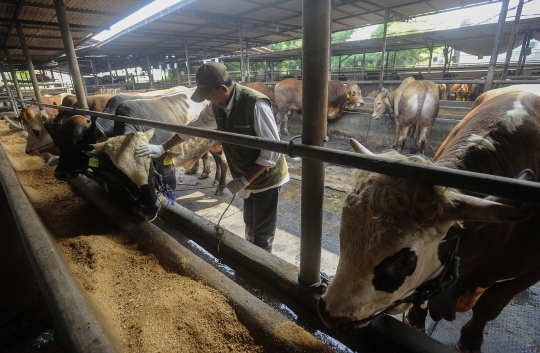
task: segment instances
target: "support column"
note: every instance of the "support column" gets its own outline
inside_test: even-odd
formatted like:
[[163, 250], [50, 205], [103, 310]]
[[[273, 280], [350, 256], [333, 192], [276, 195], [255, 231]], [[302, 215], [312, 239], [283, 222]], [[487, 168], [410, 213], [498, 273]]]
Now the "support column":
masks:
[[67, 18], [65, 7], [63, 0], [54, 0], [54, 5], [61, 33], [64, 46], [66, 53], [69, 72], [74, 84], [75, 93], [78, 103], [77, 105], [82, 109], [88, 109], [83, 78], [82, 78], [78, 64], [74, 46]]
[[504, 65], [501, 77], [501, 81], [506, 79], [508, 69], [512, 54], [512, 51], [514, 46], [517, 33], [519, 25], [521, 13], [522, 11], [524, 0], [520, 0], [516, 9], [515, 18], [509, 42], [507, 51]]
[[484, 93], [485, 92], [491, 89], [493, 79], [496, 65], [500, 41], [502, 34], [509, 4], [509, 0], [503, 0], [501, 6], [501, 10], [498, 22], [497, 32], [495, 38], [489, 65], [488, 70], [486, 82], [484, 89]]
[[150, 63], [149, 55], [147, 53], [147, 59], [148, 71], [150, 86], [152, 88], [154, 88], [154, 82], [153, 75]]
[[433, 52], [434, 44], [433, 40], [431, 44], [430, 44], [426, 42], [427, 46], [430, 52], [428, 67], [427, 79], [429, 80], [430, 78], [430, 74], [432, 63]]
[[18, 97], [21, 102], [21, 107], [25, 109], [26, 105], [24, 101], [22, 101], [24, 99], [17, 77], [16, 72], [14, 69], [11, 59], [10, 54], [8, 49], [4, 49], [5, 55], [6, 53], [7, 62], [11, 75], [12, 81], [15, 87]]
[[191, 86], [191, 74], [190, 69], [189, 54], [187, 38], [185, 40], [185, 45], [186, 63], [187, 72], [188, 82], [188, 86]]
[[250, 83], [250, 77], [249, 60], [249, 55], [248, 51], [249, 45], [248, 40], [246, 40], [246, 48], [245, 46], [246, 60], [247, 64], [246, 71], [247, 75], [246, 76], [246, 82]]
[[[95, 84], [95, 85], [99, 85], [99, 80], [97, 74], [97, 73], [93, 64], [93, 62], [91, 58], [90, 60], [90, 64], [93, 76], [94, 76]], [[94, 90], [95, 92], [95, 89]]]
[[[321, 72], [328, 72], [329, 66], [330, 39], [331, 23], [330, 15], [331, 7], [331, 0], [314, 0], [310, 1], [303, 1], [303, 19], [303, 63], [302, 98], [304, 105], [302, 124], [302, 144], [324, 147], [325, 143], [327, 128], [328, 81], [326, 75], [320, 75]], [[314, 287], [320, 285], [320, 268], [322, 237], [323, 203], [325, 171], [324, 163], [307, 159], [302, 161], [302, 180], [301, 193], [302, 197], [301, 214], [301, 241], [299, 283], [305, 286]]]
[[240, 52], [240, 56], [241, 74], [241, 81], [245, 81], [244, 61], [243, 48], [243, 23], [241, 20], [239, 27], [239, 34]]
[[113, 90], [115, 86], [113, 74], [110, 62], [111, 61], [107, 61], [108, 66], [110, 75], [111, 83]]
[[[18, 22], [16, 28], [18, 35], [21, 47], [25, 57], [25, 61], [29, 72], [35, 95], [37, 103], [43, 103], [40, 90], [39, 89], [39, 84], [36, 77], [33, 65], [26, 41], [24, 35], [22, 27]], [[44, 108], [38, 104], [41, 111]]]
[[[387, 29], [389, 18], [389, 10], [385, 10], [385, 15], [383, 33], [383, 42], [381, 56], [380, 78], [379, 76], [380, 81], [384, 81], [384, 71], [386, 54], [387, 36]], [[381, 82], [379, 85], [379, 92], [381, 92], [383, 84]]]
[[6, 92], [11, 102], [13, 111], [18, 115], [19, 115], [19, 113], [16, 101], [13, 98], [12, 92], [5, 75], [4, 70], [1, 70], [0, 73], [6, 89]]

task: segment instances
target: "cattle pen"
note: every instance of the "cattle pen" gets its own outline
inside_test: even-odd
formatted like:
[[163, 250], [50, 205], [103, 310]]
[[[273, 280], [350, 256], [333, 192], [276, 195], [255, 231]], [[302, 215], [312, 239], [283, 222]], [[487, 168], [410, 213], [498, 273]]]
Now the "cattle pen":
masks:
[[[111, 18], [137, 10], [122, 0], [105, 13], [106, 2], [96, 1], [88, 14], [78, 0], [12, 3], [13, 13], [4, 16], [8, 23], [3, 48], [17, 99], [2, 71], [13, 114], [3, 114], [12, 127], [19, 108], [30, 104], [21, 91], [12, 58], [27, 66], [32, 92], [41, 108], [48, 107], [76, 114], [98, 117], [282, 153], [292, 165], [301, 159], [300, 174], [286, 191], [287, 206], [282, 226], [297, 248], [289, 252], [284, 248], [271, 255], [241, 239], [240, 203], [233, 198], [229, 204], [213, 198], [209, 190], [191, 190], [185, 182], [173, 207], [162, 197], [159, 219], [152, 223], [142, 221], [125, 204], [82, 175], [67, 184], [55, 181], [50, 170], [39, 170], [37, 157], [27, 156], [21, 150], [22, 137], [3, 126], [0, 130], [0, 179], [4, 193], [0, 199], [2, 210], [10, 208], [12, 216], [2, 215], [24, 247], [60, 339], [61, 349], [68, 352], [181, 351], [175, 347], [191, 347], [191, 351], [342, 352], [453, 352], [451, 337], [435, 340], [388, 315], [380, 316], [364, 329], [339, 332], [326, 327], [317, 313], [316, 306], [330, 279], [323, 273], [330, 255], [335, 265], [339, 256], [338, 232], [340, 216], [333, 213], [350, 185], [343, 181], [339, 191], [325, 184], [329, 165], [361, 169], [540, 206], [540, 184], [533, 182], [412, 163], [399, 163], [377, 156], [368, 156], [329, 147], [338, 139], [356, 138], [365, 144], [390, 146], [396, 126], [390, 117], [374, 123], [369, 115], [372, 101], [366, 98], [366, 105], [326, 125], [327, 80], [337, 73], [329, 70], [331, 30], [346, 29], [378, 17], [385, 26], [383, 39], [375, 44], [383, 48], [377, 77], [364, 77], [364, 86], [401, 83], [387, 78], [386, 26], [391, 19], [401, 19], [398, 9], [411, 16], [422, 13], [416, 0], [376, 5], [365, 14], [350, 14], [346, 11], [366, 11], [354, 1], [282, 1], [270, 6], [263, 2], [223, 1], [228, 9], [211, 14], [196, 6], [219, 7], [218, 2], [193, 0], [179, 2], [146, 22], [161, 23], [162, 29], [146, 30], [141, 23], [96, 45], [76, 49], [94, 32], [105, 28]], [[77, 100], [86, 104], [86, 96], [94, 89], [81, 74], [82, 62], [88, 60], [87, 72], [99, 83], [95, 66], [101, 53], [129, 56], [121, 65], [132, 61], [147, 67], [148, 87], [129, 78], [127, 66], [125, 80], [133, 89], [158, 87], [151, 74], [151, 55], [169, 54], [161, 64], [176, 72], [168, 85], [195, 84], [190, 62], [220, 57], [223, 62], [234, 60], [240, 43], [240, 80], [249, 79], [249, 58], [246, 66], [248, 40], [255, 47], [298, 36], [304, 40], [301, 71], [306, 105], [302, 115], [311, 117], [301, 121], [295, 112], [291, 119], [291, 131], [299, 136], [276, 141], [155, 122], [88, 110], [88, 106], [69, 108], [43, 104], [42, 93], [74, 88]], [[540, 348], [534, 329], [538, 332], [538, 285], [518, 298], [524, 309], [516, 313], [532, 321], [523, 343], [485, 347], [495, 352], [516, 347], [533, 352]], [[434, 151], [472, 105], [459, 102], [445, 102], [433, 129], [428, 149]], [[61, 52], [65, 72], [69, 72], [72, 82], [52, 84], [38, 83], [32, 60], [44, 65]], [[34, 7], [56, 17], [61, 38], [32, 31], [33, 26], [49, 27], [50, 22], [17, 18], [26, 9]], [[490, 86], [510, 82], [495, 79], [496, 61], [486, 65], [487, 79], [455, 80], [442, 75], [440, 83], [465, 82]], [[291, 12], [290, 18], [275, 23], [265, 18], [250, 19], [232, 10], [245, 6], [245, 14]], [[538, 21], [529, 21], [527, 31], [516, 25], [508, 39], [532, 39]], [[181, 40], [165, 30], [176, 22], [165, 16], [184, 16], [189, 24], [177, 21], [183, 32]], [[110, 271], [101, 277], [82, 277], [100, 267], [115, 267], [115, 260], [124, 273]], [[501, 16], [497, 25], [492, 25], [495, 37], [503, 35], [505, 16]], [[152, 336], [162, 324], [168, 330], [161, 343]], [[512, 77], [512, 84], [536, 82], [532, 76]], [[62, 44], [37, 46], [31, 42], [48, 39]], [[78, 237], [79, 223], [89, 226], [80, 234], [100, 236]], [[190, 280], [198, 280], [210, 291], [208, 295]], [[74, 25], [74, 13], [85, 19], [85, 24]], [[500, 41], [496, 38], [492, 58], [497, 56]], [[108, 293], [98, 285], [107, 282], [113, 289]], [[500, 7], [506, 15], [509, 0], [503, 0]], [[210, 304], [202, 304], [198, 297], [211, 297]], [[431, 8], [438, 8], [438, 1], [426, 1]], [[273, 70], [265, 69], [264, 78], [272, 77]], [[213, 23], [208, 32], [200, 21]], [[180, 64], [185, 64], [187, 73], [180, 73]], [[56, 208], [73, 212], [63, 216]], [[507, 328], [513, 340], [520, 336]], [[113, 79], [111, 63], [105, 68]], [[133, 52], [135, 43], [144, 50]], [[181, 296], [188, 304], [174, 301]], [[126, 41], [115, 47], [122, 35]], [[115, 248], [120, 242], [128, 250]], [[432, 334], [437, 324], [429, 323]], [[23, 159], [32, 166], [22, 166]], [[189, 313], [190, 306], [199, 312]], [[158, 282], [159, 277], [171, 282]]]

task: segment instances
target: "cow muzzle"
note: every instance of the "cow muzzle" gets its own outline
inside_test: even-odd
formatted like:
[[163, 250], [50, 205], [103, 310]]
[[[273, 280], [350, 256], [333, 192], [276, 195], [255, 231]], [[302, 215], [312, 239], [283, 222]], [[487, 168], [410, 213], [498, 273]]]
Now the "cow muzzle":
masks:
[[79, 172], [78, 171], [74, 172], [62, 171], [55, 170], [54, 174], [55, 178], [62, 181], [67, 181], [76, 178], [79, 174]]
[[161, 207], [161, 202], [160, 204], [159, 198], [155, 203], [150, 205], [138, 204], [137, 208], [137, 212], [139, 216], [140, 216], [151, 223], [157, 216]]
[[332, 317], [326, 310], [326, 303], [324, 299], [320, 298], [317, 306], [317, 310], [319, 315], [326, 326], [334, 330], [344, 333], [349, 333], [354, 329], [363, 327], [368, 325], [370, 323], [366, 323], [362, 325], [355, 325], [352, 319], [344, 317]]

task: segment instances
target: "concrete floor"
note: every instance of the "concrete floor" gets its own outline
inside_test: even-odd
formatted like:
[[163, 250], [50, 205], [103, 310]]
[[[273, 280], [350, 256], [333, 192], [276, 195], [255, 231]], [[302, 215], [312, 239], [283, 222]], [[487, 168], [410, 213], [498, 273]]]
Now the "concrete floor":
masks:
[[[504, 310], [498, 319], [488, 324], [485, 332], [483, 352], [540, 352], [540, 283], [520, 294]], [[243, 200], [235, 198], [227, 211], [223, 214], [232, 199], [232, 195], [226, 190], [224, 196], [218, 197], [213, 195], [215, 188], [210, 187], [213, 179], [199, 180], [196, 175], [190, 176], [180, 174], [177, 189], [177, 200], [182, 206], [215, 223], [223, 216], [220, 225], [242, 237], [244, 233], [242, 214]], [[324, 203], [321, 271], [329, 275], [335, 274], [339, 256], [339, 232], [342, 203], [353, 180], [353, 169], [328, 164], [326, 171], [326, 182]], [[295, 265], [299, 266], [300, 236], [301, 159], [287, 158], [292, 181], [282, 186], [276, 237], [274, 243], [273, 254]], [[431, 320], [427, 324], [427, 329], [432, 337], [452, 347], [459, 337], [459, 330], [471, 316], [471, 312], [459, 314], [455, 322], [440, 321], [436, 326]], [[344, 150], [348, 149], [348, 139], [331, 138], [326, 147]], [[377, 153], [385, 149], [380, 147], [366, 146]]]

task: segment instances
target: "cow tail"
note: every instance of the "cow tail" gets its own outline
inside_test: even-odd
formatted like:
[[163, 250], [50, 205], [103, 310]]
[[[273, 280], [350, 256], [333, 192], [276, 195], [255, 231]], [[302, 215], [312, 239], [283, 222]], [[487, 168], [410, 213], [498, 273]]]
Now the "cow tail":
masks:
[[[415, 133], [421, 134], [420, 133], [420, 124], [422, 111], [425, 100], [427, 94], [427, 90], [425, 89], [424, 88], [422, 92], [418, 92], [418, 108], [416, 116], [416, 126]], [[413, 137], [415, 136], [410, 136]]]

